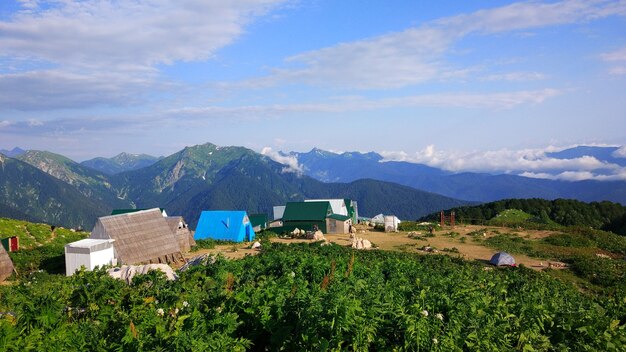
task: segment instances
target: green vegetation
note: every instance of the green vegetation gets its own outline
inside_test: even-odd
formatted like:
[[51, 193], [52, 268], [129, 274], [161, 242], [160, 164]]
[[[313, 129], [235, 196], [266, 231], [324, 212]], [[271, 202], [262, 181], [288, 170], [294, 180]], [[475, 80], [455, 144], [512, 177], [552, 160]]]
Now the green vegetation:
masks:
[[103, 272], [81, 272], [70, 278], [37, 273], [17, 285], [0, 288], [0, 312], [6, 312], [0, 319], [0, 350], [130, 350], [207, 351], [278, 350], [454, 350], [620, 350], [626, 343], [624, 294], [601, 298], [591, 298], [547, 275], [523, 268], [485, 271], [482, 266], [446, 256], [425, 256], [374, 251], [355, 251], [337, 246], [271, 244], [259, 255], [232, 262], [219, 257], [214, 264], [192, 268], [181, 274], [178, 281], [170, 282], [157, 272], [135, 278], [131, 285], [110, 278]]
[[[515, 227], [519, 226], [530, 229], [557, 229], [561, 226], [575, 226], [600, 229], [626, 235], [626, 207], [619, 204], [606, 201], [586, 203], [574, 200], [559, 199], [555, 200], [533, 199], [509, 199], [479, 205], [454, 208], [447, 211], [455, 211], [457, 222], [469, 224], [488, 224]], [[424, 221], [437, 221], [440, 213], [434, 213], [423, 218]]]
[[196, 244], [191, 248], [191, 252], [194, 252], [203, 249], [213, 249], [218, 245], [233, 245], [234, 242], [225, 240], [217, 240], [208, 238], [206, 239], [201, 239], [195, 240]]
[[[514, 234], [499, 234], [482, 241], [487, 246], [514, 254], [523, 254], [533, 257], [562, 261], [568, 263], [572, 272], [585, 281], [578, 281], [579, 286], [595, 289], [606, 289], [610, 291], [619, 290], [626, 290], [626, 262], [622, 259], [626, 252], [626, 237], [598, 230], [588, 230], [584, 232], [578, 232], [554, 234], [541, 240], [529, 240]], [[589, 283], [598, 287], [590, 287]]]
[[16, 252], [9, 253], [19, 275], [23, 276], [35, 271], [44, 270], [49, 273], [61, 274], [65, 272], [64, 247], [67, 243], [73, 242], [87, 237], [89, 233], [83, 232], [75, 232], [71, 230], [59, 227], [55, 228], [53, 233], [51, 226], [46, 224], [29, 223], [24, 221], [0, 218], [0, 233], [2, 237], [19, 236], [20, 250]]

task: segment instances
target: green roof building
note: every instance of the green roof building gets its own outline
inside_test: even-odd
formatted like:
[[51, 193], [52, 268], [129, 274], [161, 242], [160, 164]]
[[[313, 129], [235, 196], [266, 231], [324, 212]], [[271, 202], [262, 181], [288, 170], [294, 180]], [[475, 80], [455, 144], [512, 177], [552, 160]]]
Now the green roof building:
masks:
[[331, 206], [328, 201], [322, 201], [318, 202], [287, 202], [283, 217], [283, 231], [290, 232], [296, 228], [308, 231], [313, 231], [316, 227], [324, 233], [327, 233], [326, 220], [327, 217], [333, 214]]
[[286, 232], [291, 232], [296, 228], [307, 231], [314, 231], [316, 228], [326, 234], [349, 233], [349, 227], [353, 224], [351, 216], [333, 213], [332, 204], [328, 201], [308, 201], [304, 202], [291, 202], [287, 203], [283, 217], [283, 225], [282, 230]]
[[266, 214], [251, 214], [250, 216], [249, 214], [249, 219], [253, 228], [255, 232], [259, 232], [266, 229], [268, 226], [268, 218]]

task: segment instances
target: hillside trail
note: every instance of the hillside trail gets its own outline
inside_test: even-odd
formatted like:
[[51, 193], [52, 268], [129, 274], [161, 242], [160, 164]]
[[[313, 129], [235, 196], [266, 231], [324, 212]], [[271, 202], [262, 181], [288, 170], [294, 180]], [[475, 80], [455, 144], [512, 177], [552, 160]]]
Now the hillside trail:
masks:
[[[497, 233], [513, 233], [518, 236], [534, 240], [541, 239], [556, 232], [550, 231], [522, 230], [491, 226], [459, 225], [454, 228], [447, 228], [433, 232], [435, 237], [429, 237], [422, 240], [413, 239], [408, 237], [409, 232], [403, 232], [387, 233], [374, 230], [357, 224], [358, 232], [356, 236], [370, 241], [380, 250], [384, 250], [415, 253], [426, 255], [446, 255], [487, 263], [498, 250], [487, 247], [479, 242], [474, 242], [470, 233], [478, 233], [483, 240], [493, 236]], [[234, 259], [239, 259], [249, 255], [256, 255], [260, 251], [250, 248], [250, 242], [230, 245], [219, 245], [212, 249], [205, 249], [188, 253], [184, 256], [188, 259], [202, 254], [220, 254], [227, 258]], [[547, 268], [550, 262], [544, 259], [539, 259], [519, 254], [513, 254], [517, 264], [522, 264], [534, 270], [541, 270]], [[343, 246], [350, 246], [352, 242], [349, 234], [325, 234], [326, 239], [331, 242]], [[272, 238], [271, 242], [286, 243], [314, 242], [312, 240], [300, 239], [290, 239]], [[426, 246], [438, 249], [437, 253], [427, 252], [419, 249]], [[443, 252], [445, 248], [449, 249], [456, 248], [459, 253]], [[460, 234], [454, 238], [445, 235], [453, 231]]]

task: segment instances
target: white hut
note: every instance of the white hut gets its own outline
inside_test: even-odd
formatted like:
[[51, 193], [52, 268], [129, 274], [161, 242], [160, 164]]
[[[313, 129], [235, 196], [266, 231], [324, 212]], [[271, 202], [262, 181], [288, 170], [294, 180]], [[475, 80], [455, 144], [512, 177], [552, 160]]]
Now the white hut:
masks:
[[396, 216], [392, 215], [386, 215], [382, 218], [384, 218], [384, 224], [385, 232], [397, 232], [400, 221]]
[[88, 270], [93, 270], [96, 266], [112, 265], [116, 265], [115, 253], [113, 245], [114, 240], [110, 239], [89, 239], [89, 238], [67, 244], [65, 247], [65, 253], [66, 273], [67, 277], [72, 275], [83, 266]]
[[401, 221], [395, 216], [393, 215], [389, 215], [379, 214], [370, 219], [370, 222], [380, 225], [384, 225], [385, 232], [394, 232], [398, 231], [398, 225]]

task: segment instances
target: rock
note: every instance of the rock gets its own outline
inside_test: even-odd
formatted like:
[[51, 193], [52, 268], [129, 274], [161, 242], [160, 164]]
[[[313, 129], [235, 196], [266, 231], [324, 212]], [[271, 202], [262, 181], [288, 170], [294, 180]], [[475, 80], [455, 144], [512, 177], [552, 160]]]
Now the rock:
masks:
[[255, 249], [260, 250], [262, 246], [260, 242], [258, 241], [256, 241], [252, 244], [251, 249]]
[[178, 277], [170, 266], [166, 264], [147, 264], [145, 265], [129, 265], [131, 266], [124, 265], [119, 268], [113, 268], [108, 270], [108, 273], [112, 278], [119, 279], [126, 281], [126, 283], [130, 284], [134, 276], [147, 274], [150, 270], [159, 270], [164, 273], [168, 280], [177, 280]]
[[204, 254], [195, 257], [191, 259], [184, 264], [179, 270], [180, 272], [184, 272], [185, 271], [191, 267], [201, 265], [213, 264], [216, 260], [216, 257], [208, 254]]
[[325, 240], [324, 234], [320, 231], [318, 229], [313, 235], [313, 240], [318, 241]]
[[352, 248], [357, 249], [371, 249], [372, 247], [372, 245], [370, 241], [366, 239], [358, 238], [354, 238], [352, 242]]

